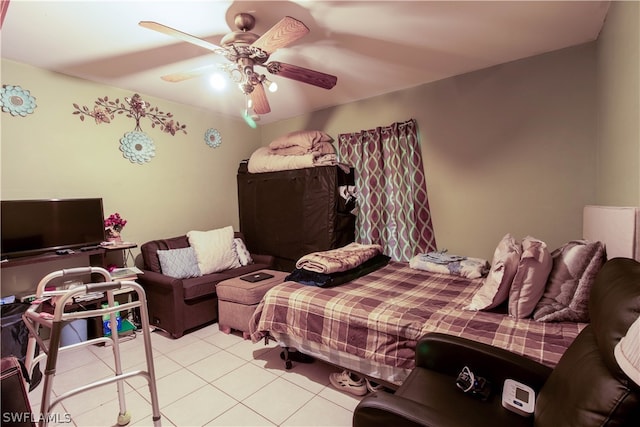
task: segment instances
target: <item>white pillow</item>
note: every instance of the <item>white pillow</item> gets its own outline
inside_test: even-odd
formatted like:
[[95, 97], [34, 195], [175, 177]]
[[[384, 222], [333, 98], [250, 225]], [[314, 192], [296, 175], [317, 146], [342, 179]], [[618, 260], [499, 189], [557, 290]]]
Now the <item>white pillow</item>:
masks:
[[202, 274], [207, 274], [222, 271], [239, 266], [239, 262], [234, 245], [234, 232], [232, 226], [228, 226], [223, 228], [206, 231], [191, 231], [187, 233], [190, 246], [194, 248], [198, 262], [198, 266]]
[[495, 250], [490, 271], [483, 284], [474, 295], [470, 304], [466, 309], [473, 310], [488, 310], [498, 306], [508, 299], [510, 288], [518, 266], [522, 249], [521, 245], [511, 234], [507, 234], [501, 240]]
[[546, 244], [540, 240], [527, 236], [522, 240], [522, 254], [518, 266], [509, 294], [508, 312], [510, 316], [517, 318], [525, 318], [530, 316], [544, 293], [547, 280], [551, 271], [553, 263], [551, 255], [547, 248]]

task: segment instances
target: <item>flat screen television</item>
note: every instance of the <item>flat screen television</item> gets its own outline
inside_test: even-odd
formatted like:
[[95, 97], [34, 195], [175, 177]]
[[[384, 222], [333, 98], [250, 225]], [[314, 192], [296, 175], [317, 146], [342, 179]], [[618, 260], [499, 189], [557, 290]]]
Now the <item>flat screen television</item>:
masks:
[[0, 213], [1, 229], [1, 258], [12, 258], [31, 255], [36, 255], [61, 249], [71, 249], [100, 244], [105, 239], [103, 205], [101, 198], [85, 198], [79, 199], [19, 200], [2, 200]]

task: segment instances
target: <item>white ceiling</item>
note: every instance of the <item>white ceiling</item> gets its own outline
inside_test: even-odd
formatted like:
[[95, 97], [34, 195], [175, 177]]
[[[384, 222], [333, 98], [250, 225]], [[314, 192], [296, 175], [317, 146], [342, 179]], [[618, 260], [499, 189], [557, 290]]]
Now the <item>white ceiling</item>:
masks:
[[235, 85], [230, 85], [224, 93], [214, 92], [205, 76], [178, 83], [162, 82], [160, 76], [225, 61], [222, 57], [204, 49], [139, 26], [138, 21], [155, 21], [217, 44], [230, 29], [235, 12], [252, 12], [256, 19], [255, 33], [262, 34], [286, 14], [304, 22], [311, 32], [292, 44], [273, 53], [270, 59], [302, 66], [338, 76], [337, 85], [330, 91], [265, 73], [280, 86], [275, 94], [268, 93], [272, 112], [262, 117], [261, 123], [268, 123], [328, 107], [387, 93], [483, 68], [595, 40], [601, 30], [609, 5], [609, 1], [465, 1], [155, 1], [149, 0], [127, 1], [45, 1], [11, 0], [0, 34], [2, 57], [30, 65], [236, 117], [244, 107], [244, 96]]

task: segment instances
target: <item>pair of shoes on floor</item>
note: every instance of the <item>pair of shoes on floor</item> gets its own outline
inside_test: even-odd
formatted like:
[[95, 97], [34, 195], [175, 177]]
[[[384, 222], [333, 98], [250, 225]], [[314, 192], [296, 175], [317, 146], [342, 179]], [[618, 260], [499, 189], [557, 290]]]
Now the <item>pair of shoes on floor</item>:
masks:
[[330, 383], [336, 388], [358, 396], [365, 396], [368, 392], [367, 387], [364, 379], [346, 370], [339, 373], [333, 373], [329, 375]]
[[358, 396], [363, 396], [370, 392], [374, 392], [382, 390], [384, 387], [380, 384], [371, 381], [365, 378], [364, 379], [346, 370], [339, 373], [333, 373], [329, 375], [330, 383], [336, 388]]
[[370, 380], [367, 378], [365, 378], [366, 386], [368, 391], [373, 393], [374, 392], [385, 390], [383, 385]]

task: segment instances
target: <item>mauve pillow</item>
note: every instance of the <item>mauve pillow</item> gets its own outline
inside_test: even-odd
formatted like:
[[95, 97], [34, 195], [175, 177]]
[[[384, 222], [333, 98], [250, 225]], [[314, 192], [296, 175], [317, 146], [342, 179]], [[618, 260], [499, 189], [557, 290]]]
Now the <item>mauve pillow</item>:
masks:
[[494, 308], [506, 301], [509, 296], [509, 291], [514, 277], [516, 273], [522, 250], [521, 244], [510, 234], [506, 234], [501, 240], [495, 250], [490, 270], [483, 284], [474, 295], [467, 309], [472, 310], [486, 310]]
[[561, 321], [584, 322], [589, 322], [588, 301], [591, 287], [596, 275], [606, 260], [606, 253], [602, 242], [589, 242], [582, 239], [569, 242], [551, 253], [553, 264], [544, 294], [534, 311], [533, 318], [538, 321], [557, 322]]
[[514, 279], [510, 289], [509, 296], [508, 312], [510, 316], [517, 318], [525, 318], [530, 316], [533, 312], [545, 291], [545, 287], [552, 267], [552, 259], [545, 243], [528, 235], [522, 242], [522, 253]]

